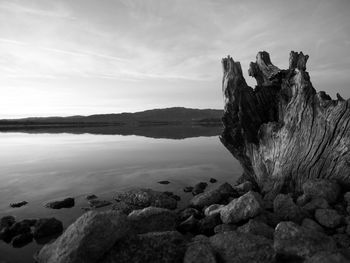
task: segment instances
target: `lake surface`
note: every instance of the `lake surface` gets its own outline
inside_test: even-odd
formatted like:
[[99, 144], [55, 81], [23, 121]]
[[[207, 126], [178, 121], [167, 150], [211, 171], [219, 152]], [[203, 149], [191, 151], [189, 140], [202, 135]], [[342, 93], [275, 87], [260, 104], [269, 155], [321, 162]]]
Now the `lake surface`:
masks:
[[[183, 192], [183, 188], [202, 181], [208, 181], [212, 176], [219, 181], [215, 184], [209, 184], [209, 188], [226, 181], [232, 183], [241, 175], [242, 170], [239, 164], [224, 147], [217, 136], [195, 137], [180, 139], [166, 139], [155, 136], [146, 137], [131, 135], [118, 135], [55, 133], [10, 133], [0, 133], [0, 217], [7, 215], [14, 215], [17, 220], [28, 218], [55, 217], [63, 222], [65, 228], [84, 212], [81, 208], [88, 206], [85, 196], [92, 193], [103, 199], [112, 201], [114, 192], [127, 190], [136, 187], [145, 187], [163, 191], [171, 191], [181, 196], [179, 207], [184, 206], [193, 195]], [[34, 241], [22, 248], [14, 248], [0, 240], [0, 261], [13, 262], [32, 262], [32, 256], [42, 245]], [[75, 197], [76, 205], [72, 208], [56, 210], [45, 208], [43, 204], [51, 200], [61, 199], [67, 197]], [[10, 208], [9, 204], [23, 200], [28, 201], [27, 205], [20, 208]], [[162, 180], [168, 180], [171, 184], [163, 185], [156, 183]], [[107, 207], [98, 210], [111, 208]]]

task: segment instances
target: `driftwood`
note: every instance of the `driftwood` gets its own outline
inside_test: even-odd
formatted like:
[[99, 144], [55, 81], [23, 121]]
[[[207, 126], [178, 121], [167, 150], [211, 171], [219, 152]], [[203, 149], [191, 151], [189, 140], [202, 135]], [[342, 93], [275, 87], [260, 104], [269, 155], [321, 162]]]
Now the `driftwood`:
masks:
[[255, 63], [251, 62], [248, 74], [256, 79], [258, 85], [253, 89], [247, 85], [242, 73], [241, 65], [228, 56], [222, 60], [223, 70], [223, 91], [225, 103], [225, 109], [223, 119], [224, 129], [220, 139], [225, 146], [240, 162], [243, 167], [245, 177], [256, 183], [264, 194], [268, 194], [272, 197], [281, 192], [299, 192], [304, 181], [310, 178], [322, 178], [333, 179], [343, 184], [350, 185], [350, 100], [345, 100], [337, 93], [337, 100], [333, 100], [324, 92], [316, 92], [311, 83], [309, 75], [306, 70], [307, 55], [291, 51], [289, 61], [289, 69], [283, 70], [273, 65], [267, 52], [259, 52]]

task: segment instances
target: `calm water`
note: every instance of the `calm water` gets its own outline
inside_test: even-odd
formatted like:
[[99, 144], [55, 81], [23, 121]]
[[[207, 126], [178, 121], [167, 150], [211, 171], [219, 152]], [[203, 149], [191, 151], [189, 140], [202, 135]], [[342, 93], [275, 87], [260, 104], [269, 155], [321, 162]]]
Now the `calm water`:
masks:
[[[207, 181], [212, 177], [218, 179], [219, 183], [226, 181], [233, 183], [242, 171], [238, 163], [222, 145], [219, 140], [218, 136], [189, 138], [180, 140], [168, 139], [159, 139], [137, 136], [78, 134], [70, 134], [66, 133], [52, 134], [0, 133], [0, 217], [7, 215], [14, 215], [17, 219], [47, 217], [53, 216], [62, 221], [65, 227], [71, 223], [83, 213], [82, 207], [88, 206], [84, 197], [88, 194], [94, 193], [102, 199], [112, 200], [113, 193], [136, 187], [146, 187], [163, 191], [171, 191], [181, 196], [182, 200], [179, 205], [183, 205], [191, 198], [191, 194], [185, 194], [182, 190], [184, 186], [193, 185], [200, 181]], [[41, 246], [34, 241], [23, 248], [16, 249], [0, 240], [0, 261], [13, 262], [32, 262], [31, 257]], [[68, 197], [76, 197], [76, 206], [68, 209], [52, 210], [42, 206], [47, 201]], [[23, 200], [27, 201], [28, 205], [18, 208], [10, 208], [8, 204]], [[166, 185], [157, 184], [161, 180], [167, 180], [172, 183]]]

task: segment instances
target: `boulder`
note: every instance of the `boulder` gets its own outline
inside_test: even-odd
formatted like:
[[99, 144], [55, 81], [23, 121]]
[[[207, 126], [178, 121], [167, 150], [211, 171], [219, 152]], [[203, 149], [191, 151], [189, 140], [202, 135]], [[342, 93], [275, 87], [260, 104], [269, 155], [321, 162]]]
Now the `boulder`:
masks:
[[135, 236], [116, 242], [112, 249], [98, 262], [101, 263], [116, 263], [114, 262], [122, 263], [141, 262], [164, 263], [175, 263], [182, 262], [183, 260], [186, 249], [186, 240], [179, 232], [173, 231], [168, 231], [166, 232], [152, 232]]
[[332, 209], [317, 209], [315, 212], [315, 218], [319, 224], [320, 223], [323, 226], [329, 228], [335, 228], [341, 224], [343, 220], [343, 216], [339, 215], [337, 211]]
[[241, 221], [247, 220], [256, 216], [263, 210], [262, 200], [260, 195], [258, 193], [251, 191], [238, 198], [231, 201], [229, 204], [222, 208], [220, 213], [222, 222], [225, 223], [237, 223]]
[[207, 216], [218, 214], [220, 214], [221, 209], [225, 206], [223, 205], [217, 204], [213, 204], [209, 206], [204, 210], [204, 215]]
[[214, 233], [214, 228], [218, 225], [222, 224], [219, 213], [202, 218], [198, 223], [198, 231], [200, 234], [207, 235], [213, 235]]
[[152, 190], [150, 189], [134, 189], [129, 191], [121, 193], [117, 193], [115, 196], [116, 201], [122, 201], [130, 205], [137, 206], [143, 208], [150, 206], [171, 209], [175, 209], [177, 206], [177, 201], [166, 193]]
[[293, 222], [289, 221], [290, 222], [282, 222], [278, 224], [275, 230], [274, 237], [274, 248], [277, 254], [287, 257], [291, 257], [308, 258], [319, 252], [326, 251], [335, 251], [336, 247], [334, 240], [330, 237], [326, 235], [321, 232], [313, 230], [300, 226]]
[[280, 194], [278, 194], [274, 200], [273, 205], [273, 209], [275, 214], [278, 215], [281, 221], [292, 221], [297, 223], [301, 222], [303, 218], [303, 214], [302, 211], [299, 206], [296, 205], [290, 195]]
[[226, 183], [223, 184], [216, 188], [201, 194], [196, 195], [190, 202], [190, 206], [202, 208], [210, 205], [219, 203], [224, 200], [231, 196], [237, 196], [236, 192], [235, 192], [230, 184]]
[[185, 209], [179, 212], [178, 217], [180, 221], [184, 221], [185, 220], [191, 216], [193, 216], [198, 219], [202, 218], [203, 216], [203, 214], [198, 210], [194, 208], [185, 208]]
[[302, 189], [305, 195], [312, 198], [316, 198], [318, 197], [326, 199], [329, 203], [334, 203], [339, 197], [341, 190], [339, 184], [334, 181], [327, 180], [323, 179], [310, 179], [306, 181], [305, 181], [303, 185], [302, 184]]
[[316, 209], [325, 209], [329, 208], [329, 205], [326, 199], [318, 197], [319, 198], [314, 198], [312, 199], [303, 206], [303, 209], [308, 212], [313, 214]]
[[183, 262], [186, 263], [216, 263], [215, 253], [212, 249], [208, 238], [203, 236], [197, 236], [187, 245], [187, 249], [184, 258]]
[[53, 209], [70, 208], [74, 206], [75, 205], [75, 201], [74, 198], [69, 198], [71, 197], [60, 200], [49, 202], [45, 204], [45, 207]]
[[16, 248], [19, 248], [24, 246], [31, 242], [32, 242], [33, 238], [33, 234], [31, 232], [27, 232], [16, 236], [12, 239], [12, 246]]
[[320, 232], [324, 232], [324, 231], [323, 227], [313, 220], [309, 218], [305, 218], [302, 222], [301, 226], [307, 228], [311, 230], [319, 231]]
[[346, 192], [344, 195], [344, 200], [346, 203], [348, 207], [350, 204], [350, 192]]
[[97, 208], [103, 207], [113, 204], [109, 201], [105, 200], [94, 199], [90, 199], [88, 203], [89, 203], [90, 207]]
[[246, 181], [238, 185], [234, 186], [234, 190], [240, 194], [238, 195], [242, 195], [252, 190], [253, 190], [254, 186], [253, 185], [250, 181]]
[[12, 216], [5, 216], [1, 218], [0, 221], [0, 231], [3, 228], [12, 226], [15, 222], [15, 218]]
[[197, 219], [192, 215], [184, 221], [180, 223], [177, 227], [177, 230], [182, 233], [192, 232], [193, 233], [197, 233], [198, 229], [198, 226], [199, 220]]
[[205, 182], [201, 182], [199, 183], [198, 183], [193, 187], [192, 194], [195, 195], [205, 192], [204, 191], [207, 186], [207, 183]]
[[0, 235], [1, 239], [8, 243], [16, 236], [27, 233], [30, 233], [31, 231], [30, 226], [26, 223], [22, 221], [21, 222], [17, 222], [11, 225], [6, 227], [1, 230]]
[[214, 232], [215, 234], [224, 232], [228, 232], [233, 231], [237, 229], [237, 226], [232, 224], [221, 224], [214, 227]]
[[103, 212], [95, 212], [91, 211], [84, 214], [71, 224], [61, 236], [52, 243], [44, 246], [35, 257], [36, 261], [39, 263], [71, 263], [82, 262], [86, 263], [99, 262], [105, 253], [111, 249], [115, 242], [123, 238], [128, 235], [130, 227], [128, 223], [126, 215], [120, 212], [113, 211]]
[[340, 248], [349, 249], [350, 247], [350, 237], [346, 234], [336, 234], [332, 236], [333, 239], [336, 243], [338, 248]]
[[305, 261], [305, 263], [346, 263], [350, 262], [350, 260], [344, 256], [344, 255], [339, 252], [318, 252], [310, 258]]
[[171, 211], [172, 210], [156, 207], [148, 207], [146, 208], [132, 211], [127, 217], [131, 224], [133, 229], [136, 233], [157, 232], [167, 231], [170, 230], [174, 230], [176, 225], [176, 216], [175, 212]]
[[37, 221], [34, 226], [34, 228], [33, 235], [35, 239], [38, 239], [51, 236], [53, 235], [60, 234], [63, 230], [63, 223], [55, 218], [43, 218], [38, 220]]
[[269, 263], [274, 262], [274, 254], [273, 245], [272, 241], [264, 237], [250, 234], [242, 233], [233, 231], [227, 232], [219, 233], [209, 238], [211, 245], [213, 249], [218, 255], [220, 260], [219, 262], [231, 263], [245, 263], [249, 262], [264, 263]]
[[263, 236], [269, 239], [273, 239], [274, 231], [274, 229], [266, 224], [258, 220], [254, 219], [250, 219], [247, 223], [237, 228], [237, 232], [246, 233], [262, 236]]

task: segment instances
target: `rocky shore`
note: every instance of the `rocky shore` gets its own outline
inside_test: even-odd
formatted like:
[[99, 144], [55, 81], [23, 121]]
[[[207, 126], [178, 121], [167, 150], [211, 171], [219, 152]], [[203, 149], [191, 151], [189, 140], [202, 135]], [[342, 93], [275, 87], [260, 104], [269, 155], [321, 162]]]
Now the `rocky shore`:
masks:
[[[64, 231], [54, 242], [46, 245], [33, 256], [38, 263], [107, 262], [230, 262], [236, 263], [261, 262], [350, 262], [350, 192], [346, 192], [337, 182], [320, 179], [306, 180], [302, 187], [303, 191], [298, 195], [290, 193], [280, 194], [272, 201], [260, 192], [252, 182], [245, 181], [233, 186], [227, 183], [219, 184], [214, 188], [194, 196], [186, 208], [177, 210], [177, 197], [168, 192], [160, 192], [149, 189], [136, 189], [114, 195], [116, 202], [110, 210], [102, 212], [87, 211]], [[12, 239], [13, 243], [27, 239], [43, 237], [50, 234], [62, 232], [62, 224], [55, 219], [27, 220], [16, 222], [11, 216], [1, 218], [1, 239]]]

